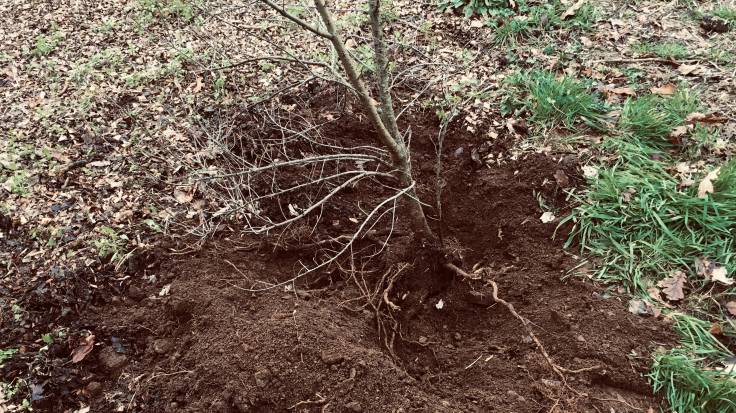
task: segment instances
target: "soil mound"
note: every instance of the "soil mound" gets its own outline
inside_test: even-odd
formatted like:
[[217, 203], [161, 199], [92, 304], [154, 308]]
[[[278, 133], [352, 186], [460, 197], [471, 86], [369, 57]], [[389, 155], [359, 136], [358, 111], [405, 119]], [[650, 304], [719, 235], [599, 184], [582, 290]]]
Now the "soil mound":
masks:
[[[402, 309], [393, 313], [398, 322], [392, 356], [377, 333], [377, 315], [364, 306], [365, 299], [351, 280], [335, 275], [317, 288], [297, 286], [255, 295], [239, 288], [244, 279], [285, 279], [293, 274], [294, 257], [238, 249], [225, 240], [191, 256], [172, 256], [159, 271], [161, 279], [173, 281], [168, 295], [160, 296], [160, 287], [137, 287], [123, 300], [98, 309], [89, 318], [103, 344], [88, 380], [95, 383], [94, 411], [106, 411], [133, 406], [144, 412], [214, 411], [219, 412], [318, 411], [331, 412], [488, 411], [511, 412], [567, 411], [644, 411], [659, 404], [643, 376], [653, 347], [673, 340], [664, 322], [630, 315], [623, 301], [577, 279], [561, 280], [575, 262], [552, 237], [556, 223], [541, 223], [540, 199], [564, 213], [564, 195], [555, 182], [554, 174], [561, 169], [574, 179], [574, 167], [539, 154], [491, 168], [474, 168], [471, 160], [459, 160], [450, 165], [446, 191], [445, 233], [464, 247], [458, 254], [468, 268], [476, 263], [494, 269], [503, 296], [533, 323], [534, 330], [556, 363], [571, 369], [598, 368], [568, 377], [568, 384], [581, 394], [562, 401], [557, 396], [562, 385], [514, 317], [504, 307], [490, 304], [479, 292], [471, 293], [466, 283], [447, 277], [441, 288], [423, 288], [421, 274], [410, 271], [398, 281], [388, 298]], [[408, 239], [395, 238], [390, 248], [404, 251], [396, 261], [411, 255]], [[376, 272], [366, 282], [374, 286], [382, 275]]]

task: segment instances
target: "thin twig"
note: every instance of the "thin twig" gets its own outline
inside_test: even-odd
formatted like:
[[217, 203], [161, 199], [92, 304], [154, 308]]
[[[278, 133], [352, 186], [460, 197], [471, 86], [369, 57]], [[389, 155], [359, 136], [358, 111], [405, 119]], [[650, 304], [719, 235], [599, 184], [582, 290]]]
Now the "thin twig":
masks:
[[321, 37], [331, 40], [333, 39], [333, 36], [329, 33], [322, 31], [308, 23], [297, 17], [287, 12], [286, 10], [270, 1], [271, 0], [260, 0], [264, 3], [283, 16], [288, 19], [292, 21], [307, 30]]

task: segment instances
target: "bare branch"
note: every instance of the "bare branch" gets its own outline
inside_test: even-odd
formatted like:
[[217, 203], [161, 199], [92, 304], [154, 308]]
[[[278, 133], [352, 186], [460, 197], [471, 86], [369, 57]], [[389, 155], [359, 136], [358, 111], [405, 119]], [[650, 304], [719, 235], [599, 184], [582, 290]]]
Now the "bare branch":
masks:
[[333, 35], [322, 31], [299, 18], [289, 13], [283, 8], [277, 5], [269, 0], [260, 0], [264, 3], [283, 16], [297, 24], [303, 28], [317, 35], [326, 39], [333, 40]]
[[397, 192], [397, 193], [383, 201], [372, 210], [370, 214], [366, 217], [348, 242], [335, 254], [329, 259], [320, 263], [314, 267], [309, 268], [305, 267], [298, 275], [288, 280], [266, 287], [259, 289], [245, 289], [250, 292], [261, 292], [287, 285], [308, 274], [318, 270], [333, 263], [347, 251], [348, 251], [363, 232], [365, 227], [371, 220], [374, 215], [386, 205], [395, 201], [403, 196], [408, 192], [414, 190], [414, 183], [411, 186]]

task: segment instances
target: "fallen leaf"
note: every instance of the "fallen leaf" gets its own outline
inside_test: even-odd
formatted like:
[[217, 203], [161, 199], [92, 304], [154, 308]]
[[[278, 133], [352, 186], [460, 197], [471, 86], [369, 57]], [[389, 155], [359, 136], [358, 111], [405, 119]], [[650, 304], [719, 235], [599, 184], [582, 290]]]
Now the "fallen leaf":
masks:
[[696, 75], [702, 72], [703, 69], [701, 65], [695, 64], [692, 65], [682, 64], [677, 69], [678, 72], [683, 75], [689, 75], [691, 74]]
[[655, 287], [651, 287], [646, 290], [651, 298], [662, 305], [669, 308], [673, 308], [673, 306], [664, 300], [661, 296], [660, 290]]
[[88, 163], [87, 166], [96, 167], [102, 167], [109, 166], [111, 163], [108, 161], [94, 161]]
[[735, 281], [729, 277], [726, 269], [723, 265], [714, 269], [712, 273], [711, 280], [715, 282], [719, 282], [725, 285], [733, 285]]
[[203, 85], [203, 81], [201, 77], [197, 75], [195, 83], [192, 89], [192, 92], [196, 94], [197, 93], [202, 89]]
[[629, 188], [621, 194], [623, 201], [628, 203], [629, 202], [631, 201], [633, 195], [637, 192], [636, 189], [632, 188]]
[[727, 303], [726, 304], [725, 306], [730, 315], [735, 316], [736, 316], [736, 301], [731, 301]]
[[720, 335], [724, 332], [723, 331], [721, 324], [719, 323], [713, 322], [715, 323], [712, 323], [710, 328], [709, 331], [712, 335]]
[[628, 310], [633, 314], [643, 316], [652, 316], [657, 317], [660, 315], [660, 311], [656, 308], [649, 302], [645, 300], [637, 299], [633, 299], [629, 301], [629, 305]]
[[606, 88], [604, 89], [604, 93], [609, 94], [626, 95], [631, 96], [635, 96], [636, 94], [635, 90], [629, 87], [621, 87], [619, 88]]
[[676, 301], [681, 300], [685, 297], [683, 291], [684, 283], [686, 279], [686, 274], [682, 271], [676, 270], [669, 276], [661, 280], [657, 284], [658, 287], [662, 288], [662, 293], [671, 301]]
[[676, 86], [675, 85], [670, 83], [671, 84], [667, 84], [660, 87], [654, 87], [650, 89], [650, 92], [654, 94], [665, 96], [673, 95], [674, 94], [676, 90]]
[[94, 345], [95, 335], [90, 335], [85, 337], [84, 337], [76, 348], [72, 350], [71, 355], [73, 363], [78, 363], [82, 361], [92, 350]]
[[722, 265], [707, 258], [695, 258], [695, 264], [696, 274], [705, 278], [710, 281], [719, 282], [725, 285], [731, 285], [735, 282], [732, 278], [728, 277], [727, 269]]
[[582, 167], [583, 175], [588, 178], [594, 178], [598, 176], [598, 170], [597, 168], [592, 166], [587, 165]]
[[183, 204], [191, 202], [193, 198], [193, 194], [190, 193], [179, 189], [175, 189], [174, 192], [174, 197], [177, 202], [181, 204]]
[[713, 181], [717, 179], [720, 170], [720, 166], [707, 174], [700, 183], [698, 187], [698, 197], [702, 199], [706, 198], [708, 193], [714, 193]]
[[560, 16], [562, 20], [564, 20], [569, 17], [574, 16], [577, 11], [585, 4], [587, 0], [578, 0], [572, 5]]
[[569, 184], [569, 179], [565, 172], [563, 170], [559, 169], [555, 171], [554, 177], [557, 183], [561, 188], [566, 188]]
[[712, 113], [708, 114], [704, 114], [699, 112], [695, 112], [688, 114], [685, 120], [691, 123], [697, 122], [712, 124], [724, 123], [728, 121], [727, 117], [722, 116]]
[[166, 284], [161, 290], [158, 295], [162, 297], [170, 294], [171, 284]]
[[548, 211], [546, 212], [544, 212], [540, 218], [541, 222], [544, 223], [549, 223], [554, 221], [555, 219], [555, 217], [553, 213]]
[[693, 129], [693, 125], [684, 125], [676, 127], [670, 132], [670, 137], [675, 138], [679, 138], [685, 135], [691, 130]]

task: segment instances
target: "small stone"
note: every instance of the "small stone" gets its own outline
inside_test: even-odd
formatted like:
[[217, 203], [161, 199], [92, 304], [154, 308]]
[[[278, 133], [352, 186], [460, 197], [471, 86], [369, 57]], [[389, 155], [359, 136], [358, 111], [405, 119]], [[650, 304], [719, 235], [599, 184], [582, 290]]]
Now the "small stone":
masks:
[[109, 372], [113, 372], [118, 370], [122, 368], [127, 362], [127, 358], [125, 355], [118, 353], [111, 347], [104, 347], [98, 355], [98, 360], [103, 369]]
[[88, 396], [93, 397], [101, 393], [102, 391], [102, 384], [96, 381], [92, 381], [85, 387], [85, 391]]
[[146, 297], [145, 292], [141, 289], [135, 285], [131, 285], [128, 289], [128, 297], [137, 302], [140, 301]]
[[335, 352], [330, 352], [325, 350], [323, 351], [322, 351], [320, 355], [321, 359], [325, 364], [330, 365], [336, 364], [341, 362], [344, 360], [344, 356], [341, 355]]
[[352, 412], [359, 413], [363, 412], [363, 409], [361, 405], [357, 402], [353, 401], [354, 402], [350, 402], [345, 405], [345, 409]]
[[586, 340], [582, 335], [578, 335], [577, 337], [576, 335], [576, 340], [580, 342], [586, 342]]
[[264, 369], [256, 372], [254, 375], [255, 380], [258, 387], [265, 387], [269, 382], [271, 378], [272, 374], [270, 370], [268, 369]]
[[165, 354], [169, 352], [173, 349], [174, 345], [173, 340], [163, 338], [165, 339], [158, 339], [153, 342], [153, 350], [158, 354]]

